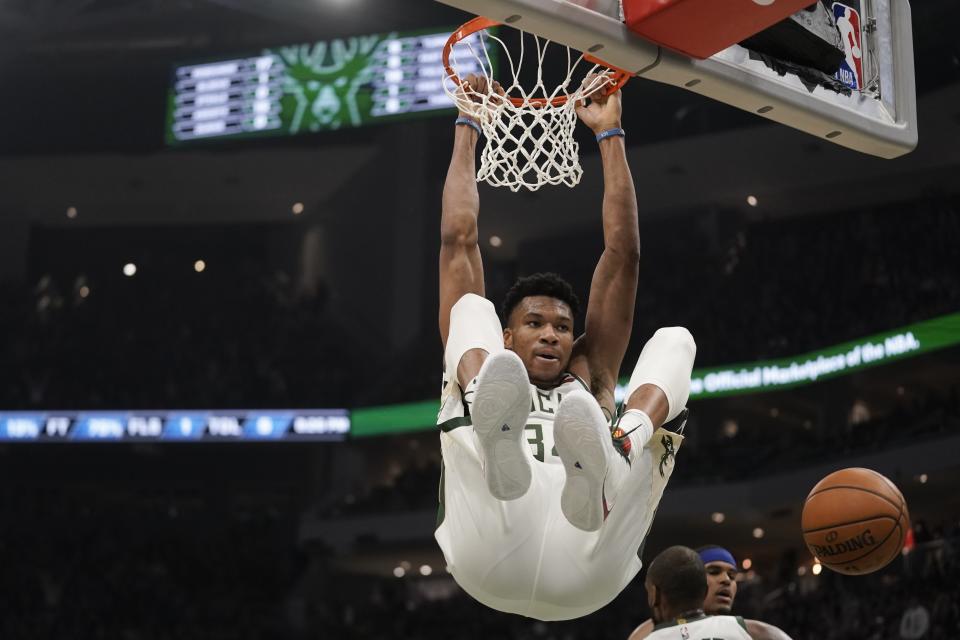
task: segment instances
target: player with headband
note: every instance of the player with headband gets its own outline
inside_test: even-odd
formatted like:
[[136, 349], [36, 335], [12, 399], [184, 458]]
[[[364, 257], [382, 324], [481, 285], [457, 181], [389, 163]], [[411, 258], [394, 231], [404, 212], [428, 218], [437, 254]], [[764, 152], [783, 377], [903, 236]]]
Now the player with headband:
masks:
[[[703, 564], [707, 585], [707, 590], [702, 607], [706, 615], [730, 615], [737, 592], [737, 583], [738, 565], [732, 553], [725, 548], [715, 545], [707, 545], [697, 549], [697, 553]], [[781, 640], [788, 639], [787, 635], [777, 627], [755, 620], [743, 620], [751, 637], [759, 639]], [[654, 621], [649, 619], [637, 627], [627, 640], [639, 640], [649, 637], [655, 626]]]
[[708, 592], [704, 602], [704, 608], [708, 613], [716, 615], [730, 615], [737, 592], [737, 583], [738, 565], [732, 554], [725, 548], [714, 545], [708, 545], [696, 549], [704, 564], [708, 587]]
[[[471, 596], [490, 607], [543, 620], [571, 619], [588, 614], [610, 602], [641, 569], [637, 553], [649, 530], [680, 445], [696, 347], [689, 332], [680, 326], [658, 330], [644, 347], [627, 386], [622, 416], [616, 418], [614, 391], [631, 333], [638, 281], [639, 235], [636, 195], [625, 152], [620, 93], [616, 92], [576, 106], [577, 115], [596, 135], [604, 173], [602, 217], [604, 249], [593, 274], [584, 329], [578, 338], [574, 321], [580, 304], [570, 285], [554, 274], [538, 274], [518, 280], [503, 302], [503, 327], [492, 304], [486, 297], [478, 235], [479, 196], [475, 178], [475, 148], [481, 133], [476, 111], [459, 113], [453, 153], [444, 188], [441, 225], [439, 325], [444, 348], [444, 381], [439, 418], [443, 463], [437, 538], [453, 577]], [[484, 94], [485, 78], [466, 77], [471, 92]]]

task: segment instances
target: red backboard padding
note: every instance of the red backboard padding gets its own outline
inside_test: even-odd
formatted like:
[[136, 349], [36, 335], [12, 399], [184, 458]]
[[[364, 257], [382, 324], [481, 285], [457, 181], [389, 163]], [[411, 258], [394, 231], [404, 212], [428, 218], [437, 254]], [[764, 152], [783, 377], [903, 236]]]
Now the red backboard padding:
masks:
[[704, 59], [786, 18], [817, 0], [623, 0], [625, 22], [630, 29], [646, 39], [694, 58]]

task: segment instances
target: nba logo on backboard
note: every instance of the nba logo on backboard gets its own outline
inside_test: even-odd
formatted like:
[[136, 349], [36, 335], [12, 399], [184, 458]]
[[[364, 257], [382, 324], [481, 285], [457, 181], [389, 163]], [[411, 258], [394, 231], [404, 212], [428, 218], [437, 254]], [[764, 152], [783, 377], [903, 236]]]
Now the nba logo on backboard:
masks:
[[863, 89], [863, 59], [861, 21], [860, 12], [849, 4], [838, 2], [832, 4], [834, 15], [844, 48], [845, 58], [835, 75], [837, 79], [853, 89], [858, 90]]

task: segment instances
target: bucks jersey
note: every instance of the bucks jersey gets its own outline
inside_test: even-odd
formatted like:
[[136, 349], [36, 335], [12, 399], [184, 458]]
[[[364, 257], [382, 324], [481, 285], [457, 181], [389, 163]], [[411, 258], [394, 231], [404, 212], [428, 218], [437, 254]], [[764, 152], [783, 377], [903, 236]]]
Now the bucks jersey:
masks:
[[648, 446], [635, 454], [618, 493], [620, 497], [598, 532], [586, 532], [572, 526], [561, 513], [560, 496], [566, 473], [554, 446], [553, 428], [555, 415], [564, 395], [587, 386], [572, 374], [566, 374], [556, 388], [542, 389], [530, 384], [530, 415], [524, 429], [532, 460], [531, 488], [519, 499], [501, 502], [490, 494], [483, 477], [480, 449], [470, 421], [471, 391], [463, 392], [455, 378], [445, 376], [438, 421], [443, 462], [440, 487], [438, 521], [435, 536], [456, 582], [475, 599], [494, 609], [544, 620], [572, 619], [586, 615], [609, 603], [639, 571], [641, 565], [637, 552], [647, 534], [674, 463], [674, 455], [682, 437], [659, 429]]
[[697, 617], [688, 619], [679, 618], [670, 622], [657, 625], [648, 637], [649, 640], [752, 640], [746, 628], [743, 618], [736, 616], [708, 616], [701, 614]]

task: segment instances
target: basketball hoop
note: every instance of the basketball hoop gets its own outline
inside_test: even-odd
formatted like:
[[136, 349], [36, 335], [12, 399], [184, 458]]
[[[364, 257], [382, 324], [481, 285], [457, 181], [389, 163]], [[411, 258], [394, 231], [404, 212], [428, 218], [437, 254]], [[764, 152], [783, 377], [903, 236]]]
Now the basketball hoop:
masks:
[[[516, 63], [504, 41], [485, 30], [502, 24], [483, 17], [478, 17], [469, 21], [451, 35], [444, 47], [442, 57], [445, 70], [444, 89], [462, 112], [470, 115], [480, 124], [486, 138], [476, 179], [497, 187], [507, 186], [514, 191], [524, 188], [534, 191], [546, 184], [576, 186], [582, 175], [574, 133], [577, 120], [575, 106], [602, 91], [606, 95], [614, 93], [627, 82], [631, 74], [611, 66], [587, 54], [576, 56], [568, 46], [556, 44], [566, 52], [567, 69], [565, 77], [553, 86], [544, 79], [543, 64], [550, 41], [521, 31], [520, 50]], [[479, 67], [486, 81], [482, 90], [473, 89], [461, 79], [456, 70], [458, 55], [469, 58], [471, 68]], [[491, 41], [503, 50], [509, 66], [501, 75], [504, 81], [495, 86], [487, 44]], [[530, 89], [524, 89], [520, 79], [527, 43], [531, 38], [536, 51], [534, 62], [536, 80]], [[480, 45], [476, 46], [467, 38], [480, 33]], [[496, 90], [496, 86], [502, 86], [502, 94]]]

